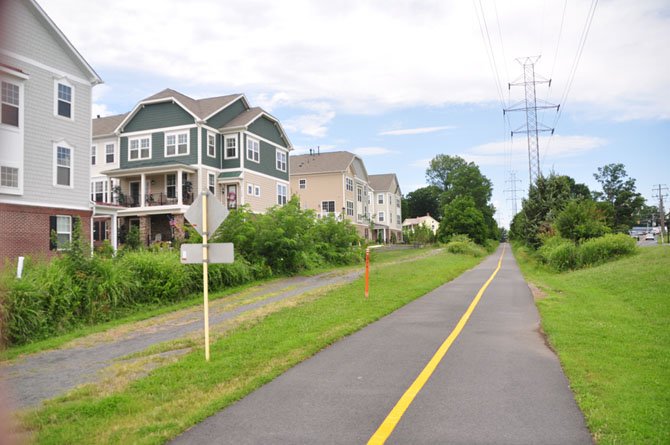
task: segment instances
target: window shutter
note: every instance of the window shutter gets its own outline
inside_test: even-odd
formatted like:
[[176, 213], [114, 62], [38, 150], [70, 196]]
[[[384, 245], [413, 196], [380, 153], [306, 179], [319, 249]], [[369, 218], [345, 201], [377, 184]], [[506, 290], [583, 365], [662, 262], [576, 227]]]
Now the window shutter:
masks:
[[54, 250], [57, 248], [57, 244], [53, 241], [56, 241], [52, 238], [52, 234], [57, 231], [57, 217], [55, 216], [51, 216], [49, 217], [50, 221], [49, 240], [49, 249]]

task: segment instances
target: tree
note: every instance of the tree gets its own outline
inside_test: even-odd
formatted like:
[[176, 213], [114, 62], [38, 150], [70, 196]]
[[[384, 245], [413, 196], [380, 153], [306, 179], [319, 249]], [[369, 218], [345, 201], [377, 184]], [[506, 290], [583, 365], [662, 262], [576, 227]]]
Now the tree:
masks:
[[602, 192], [594, 192], [593, 194], [596, 199], [603, 202], [607, 202], [613, 209], [613, 220], [609, 221], [610, 227], [614, 230], [619, 232], [628, 230], [635, 223], [637, 219], [636, 215], [640, 212], [644, 204], [644, 199], [640, 194], [636, 192], [635, 179], [628, 177], [624, 165], [620, 163], [610, 164], [598, 168], [598, 173], [594, 173], [594, 178], [602, 185]]
[[459, 196], [469, 196], [473, 198], [476, 208], [482, 210], [487, 206], [492, 194], [492, 185], [490, 180], [481, 173], [478, 166], [471, 162], [466, 162], [462, 157], [440, 154], [431, 160], [429, 168], [425, 171], [429, 184], [439, 187], [442, 190], [441, 203], [443, 205], [451, 202]]
[[572, 200], [566, 206], [563, 211], [558, 214], [555, 221], [555, 226], [560, 235], [575, 242], [580, 242], [588, 239], [602, 236], [610, 231], [606, 223], [606, 218], [602, 211], [598, 209], [597, 204], [590, 200]]
[[459, 196], [443, 207], [443, 217], [438, 230], [438, 237], [441, 241], [446, 242], [453, 236], [459, 234], [464, 234], [479, 244], [483, 244], [488, 232], [482, 212], [476, 206], [474, 199], [470, 196]]
[[414, 218], [429, 214], [438, 220], [441, 217], [440, 212], [440, 196], [442, 191], [438, 186], [430, 185], [415, 190], [415, 191], [408, 193], [404, 201], [407, 203], [407, 213], [403, 213], [403, 218]]

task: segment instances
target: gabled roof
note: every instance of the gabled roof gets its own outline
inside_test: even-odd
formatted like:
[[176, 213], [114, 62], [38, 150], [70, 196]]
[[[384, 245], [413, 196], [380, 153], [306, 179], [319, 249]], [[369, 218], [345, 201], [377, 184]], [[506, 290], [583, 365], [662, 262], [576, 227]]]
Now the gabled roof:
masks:
[[71, 54], [73, 58], [88, 75], [88, 79], [92, 86], [103, 83], [103, 81], [100, 77], [77, 50], [67, 38], [35, 0], [28, 0], [23, 3], [30, 5], [33, 9], [49, 28]]
[[260, 107], [255, 107], [247, 110], [243, 112], [233, 119], [227, 123], [219, 130], [223, 131], [227, 129], [242, 127], [246, 127], [255, 121], [259, 117], [265, 113]]
[[114, 132], [118, 126], [128, 114], [128, 113], [111, 116], [94, 118], [92, 121], [92, 136], [93, 138], [105, 136], [109, 136], [114, 135]]
[[378, 191], [384, 190], [385, 191], [391, 190], [395, 192], [395, 190], [392, 190], [394, 180], [399, 190], [399, 183], [395, 174], [391, 172], [391, 174], [368, 175], [370, 185], [373, 190]]
[[229, 105], [240, 98], [244, 98], [243, 94], [236, 94], [200, 99], [194, 99], [175, 90], [168, 88], [140, 101], [140, 104], [145, 103], [155, 103], [175, 99], [191, 113], [200, 119], [205, 120], [213, 114]]
[[290, 165], [290, 176], [309, 174], [322, 173], [337, 173], [346, 171], [355, 159], [359, 159], [355, 154], [345, 151], [339, 151], [335, 152], [328, 152], [317, 154], [309, 154], [289, 157]]
[[237, 100], [241, 98], [247, 108], [248, 104], [243, 94], [236, 94], [200, 99], [194, 99], [170, 88], [167, 88], [159, 92], [140, 101], [124, 118], [115, 129], [115, 132], [120, 131], [139, 111], [144, 105], [156, 103], [175, 101], [186, 111], [193, 116], [194, 120], [206, 120], [210, 117]]

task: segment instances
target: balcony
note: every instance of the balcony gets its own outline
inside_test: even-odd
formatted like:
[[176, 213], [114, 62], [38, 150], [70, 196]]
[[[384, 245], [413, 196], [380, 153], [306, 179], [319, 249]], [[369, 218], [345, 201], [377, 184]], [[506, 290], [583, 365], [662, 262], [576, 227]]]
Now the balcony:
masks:
[[[178, 205], [178, 198], [174, 196], [169, 196], [165, 193], [159, 193], [145, 194], [144, 205], [145, 207], [149, 207], [171, 205]], [[130, 195], [126, 196], [121, 194], [118, 200], [119, 205], [122, 205], [128, 207], [142, 207], [142, 201], [139, 196], [134, 196]], [[182, 199], [182, 205], [188, 205], [192, 204], [194, 200], [193, 193], [185, 192]]]

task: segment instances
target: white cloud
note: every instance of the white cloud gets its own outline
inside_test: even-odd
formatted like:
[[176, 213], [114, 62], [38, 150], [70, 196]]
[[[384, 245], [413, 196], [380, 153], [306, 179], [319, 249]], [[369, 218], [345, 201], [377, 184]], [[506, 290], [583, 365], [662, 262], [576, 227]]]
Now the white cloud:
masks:
[[326, 136], [328, 129], [327, 124], [335, 117], [336, 113], [331, 109], [329, 104], [323, 102], [311, 103], [302, 103], [302, 107], [312, 111], [311, 113], [299, 115], [284, 121], [283, 125], [287, 131], [293, 131], [301, 133], [305, 135], [317, 138], [321, 138]]
[[[188, 2], [173, 0], [119, 0], [111, 4], [102, 0], [41, 0], [43, 7], [101, 76], [108, 70], [172, 79], [222, 94], [241, 91], [271, 106], [307, 101], [330, 102], [336, 112], [379, 113], [391, 108], [494, 102], [499, 100], [472, 2], [433, 0], [390, 2], [375, 0], [345, 0], [346, 4], [305, 0], [293, 0], [289, 4], [267, 0], [199, 0]], [[670, 36], [670, 16], [667, 0], [614, 0], [599, 3], [566, 105], [569, 111], [589, 107], [583, 115], [623, 119], [656, 118], [670, 119], [670, 90], [666, 86], [670, 73], [670, 58], [664, 56]], [[501, 83], [513, 82], [522, 72], [514, 57], [544, 54], [535, 71], [554, 78], [549, 99], [557, 103], [566, 86], [591, 1], [579, 0], [568, 5], [559, 47], [556, 52], [563, 2], [529, 2], [525, 0], [509, 0], [498, 10], [502, 40], [498, 37], [496, 16], [491, 2], [483, 2]], [[305, 134], [322, 135], [329, 119], [322, 115], [295, 123]], [[522, 88], [512, 88], [513, 99], [522, 97]], [[538, 89], [538, 97], [546, 97], [546, 90]]]
[[397, 151], [392, 150], [382, 147], [360, 147], [349, 150], [359, 156], [364, 157], [375, 156], [389, 154], [397, 153]]
[[411, 167], [416, 168], [427, 169], [429, 166], [430, 162], [433, 158], [424, 158], [422, 159], [418, 159], [408, 164]]
[[452, 126], [436, 126], [434, 127], [429, 127], [406, 129], [402, 129], [386, 131], [379, 133], [379, 135], [389, 135], [393, 136], [400, 135], [410, 135], [431, 133], [445, 130], [455, 128]]

